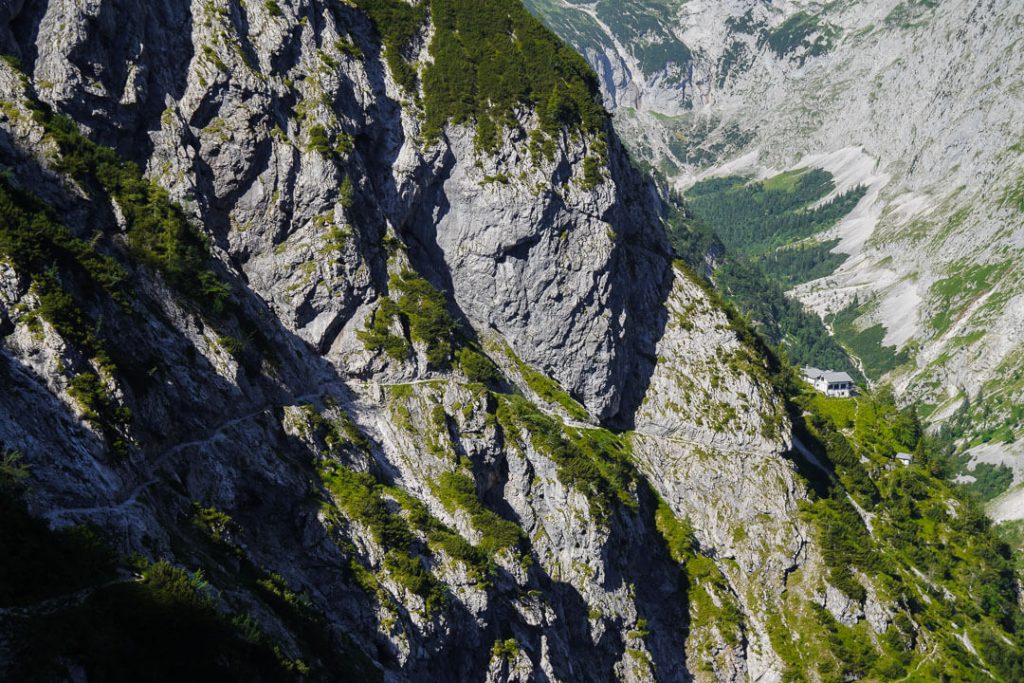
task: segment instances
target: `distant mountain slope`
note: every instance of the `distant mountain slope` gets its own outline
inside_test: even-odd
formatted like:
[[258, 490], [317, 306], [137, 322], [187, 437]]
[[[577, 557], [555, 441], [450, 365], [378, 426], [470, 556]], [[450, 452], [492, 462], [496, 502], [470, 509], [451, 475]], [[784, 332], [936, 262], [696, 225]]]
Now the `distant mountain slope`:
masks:
[[[905, 400], [920, 399], [935, 419], [947, 419], [970, 398], [966, 446], [1022, 432], [1024, 424], [1014, 406], [1024, 400], [1024, 338], [1024, 268], [1020, 267], [1024, 213], [1024, 10], [1015, 1], [887, 0], [882, 2], [796, 3], [702, 0], [616, 3], [620, 12], [596, 12], [602, 5], [557, 0], [532, 0], [528, 5], [583, 52], [599, 72], [619, 130], [637, 157], [682, 188], [703, 176], [743, 173], [765, 178], [787, 169], [818, 167], [835, 174], [838, 194], [862, 184], [868, 191], [855, 210], [822, 239], [837, 240], [835, 251], [849, 256], [831, 275], [795, 287], [793, 294], [831, 322], [841, 342], [886, 374]], [[646, 68], [636, 52], [658, 44], [666, 54], [661, 68]], [[657, 21], [660, 30], [635, 37], [636, 13]]]
[[835, 187], [830, 174], [819, 169], [801, 169], [760, 182], [737, 176], [707, 179], [692, 187], [686, 200], [674, 197], [675, 209], [669, 217], [669, 236], [677, 252], [696, 269], [708, 275], [725, 298], [751, 319], [767, 340], [786, 354], [793, 363], [847, 371], [863, 383], [861, 368], [829, 333], [821, 319], [785, 293], [785, 289], [832, 272], [846, 257], [831, 252], [838, 241], [819, 241], [817, 234], [830, 228], [847, 215], [865, 192], [859, 187], [823, 203]]

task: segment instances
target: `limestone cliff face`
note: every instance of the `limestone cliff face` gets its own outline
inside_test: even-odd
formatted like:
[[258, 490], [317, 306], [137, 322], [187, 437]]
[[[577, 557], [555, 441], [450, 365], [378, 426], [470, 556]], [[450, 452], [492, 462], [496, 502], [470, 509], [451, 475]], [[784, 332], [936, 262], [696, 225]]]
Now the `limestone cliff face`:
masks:
[[[64, 282], [113, 359], [105, 364], [47, 317], [36, 275], [0, 260], [0, 447], [22, 453], [31, 470], [31, 508], [55, 525], [95, 524], [119, 551], [208, 569], [226, 612], [251, 614], [291, 658], [307, 660], [317, 678], [332, 678], [328, 661], [240, 578], [240, 565], [277, 575], [319, 615], [333, 648], [358, 648], [388, 680], [688, 680], [697, 668], [722, 680], [778, 680], [784, 667], [765, 626], [788, 592], [841, 613], [844, 595], [825, 600], [820, 558], [795, 510], [806, 494], [789, 458], [789, 425], [760, 355], [740, 340], [726, 315], [697, 283], [675, 267], [663, 233], [659, 200], [608, 129], [607, 164], [597, 184], [584, 179], [593, 136], [562, 133], [550, 158], [534, 158], [523, 130], [508, 129], [494, 154], [475, 150], [472, 127], [450, 125], [438, 141], [425, 142], [418, 112], [385, 66], [376, 32], [363, 12], [347, 4], [296, 0], [262, 3], [94, 0], [87, 2], [7, 2], [0, 6], [0, 48], [14, 60], [0, 63], [0, 168], [11, 191], [28, 192], [73, 234], [122, 265], [128, 282], [124, 303], [77, 287], [76, 270]], [[232, 292], [216, 316], [187, 299], [164, 271], [133, 257], [131, 207], [92, 182], [77, 181], [40, 108], [67, 116], [85, 136], [134, 162], [181, 207], [188, 222], [209, 239], [213, 272]], [[442, 292], [459, 329], [460, 352], [473, 348], [496, 367], [483, 381], [463, 363], [438, 362], [411, 322], [416, 310], [388, 316], [412, 276]], [[713, 568], [702, 585], [688, 587], [654, 520], [659, 504], [692, 525], [695, 549]], [[233, 556], [218, 560], [192, 523], [196, 505], [230, 515]], [[390, 548], [352, 496], [370, 496], [411, 530], [412, 541]], [[98, 377], [100, 402], [88, 405], [78, 377]], [[456, 537], [487, 551], [494, 565], [478, 567]], [[412, 584], [398, 561], [415, 563], [429, 578]], [[366, 341], [371, 328], [398, 347], [395, 354]], [[719, 623], [713, 615], [734, 605], [738, 619]], [[797, 567], [809, 569], [803, 585], [786, 582]], [[522, 110], [519, 123], [528, 130], [535, 114]]]
[[536, 165], [529, 160], [522, 135], [507, 137], [498, 153], [483, 159], [474, 150], [471, 130], [460, 128], [450, 131], [436, 176], [427, 180], [413, 212], [397, 218], [401, 233], [409, 236], [412, 262], [451, 292], [461, 312], [479, 329], [494, 329], [503, 335], [520, 357], [561, 382], [599, 418], [630, 420], [649, 372], [662, 305], [672, 279], [669, 250], [659, 227], [659, 202], [652, 189], [624, 161], [622, 150], [614, 148], [607, 182], [586, 190], [576, 181], [587, 150], [583, 144], [570, 141], [558, 159]]

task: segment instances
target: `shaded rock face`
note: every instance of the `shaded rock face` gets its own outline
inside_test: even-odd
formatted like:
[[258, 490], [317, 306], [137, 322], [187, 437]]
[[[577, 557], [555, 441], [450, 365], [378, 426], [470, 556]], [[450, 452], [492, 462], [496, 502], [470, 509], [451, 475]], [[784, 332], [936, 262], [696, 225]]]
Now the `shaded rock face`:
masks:
[[[383, 63], [374, 30], [363, 13], [345, 4], [301, 1], [235, 3], [94, 1], [5, 3], [0, 9], [0, 48], [22, 64], [0, 63], [0, 163], [11, 185], [36, 195], [66, 227], [127, 267], [131, 297], [127, 307], [74, 290], [110, 347], [116, 370], [106, 370], [35, 312], [41, 305], [30, 274], [0, 260], [0, 446], [23, 454], [31, 469], [31, 508], [57, 526], [86, 522], [106, 531], [117, 550], [212, 569], [224, 611], [251, 613], [290, 657], [307, 659], [320, 677], [330, 678], [330, 663], [236, 576], [240, 560], [216, 561], [192, 522], [195, 504], [229, 513], [239, 557], [307, 597], [336, 649], [360, 649], [389, 680], [611, 680], [688, 680], [695, 656], [686, 583], [652, 519], [660, 500], [692, 525], [701, 552], [721, 565], [722, 600], [735, 600], [746, 621], [737, 639], [704, 622], [696, 630], [703, 648], [718, 653], [710, 669], [721, 679], [777, 680], [783, 670], [764, 629], [794, 566], [816, 559], [795, 512], [804, 493], [787, 458], [788, 428], [778, 396], [705, 290], [673, 266], [661, 224], [661, 203], [611, 134], [602, 183], [582, 183], [591, 138], [565, 133], [551, 159], [534, 160], [522, 131], [508, 131], [494, 155], [476, 152], [471, 128], [451, 126], [437, 143], [420, 142], [419, 119]], [[27, 105], [43, 102], [144, 170], [208, 238], [216, 274], [232, 288], [230, 316], [212, 321], [126, 248], [124, 206], [58, 170], [59, 149]], [[450, 500], [438, 483], [456, 472], [471, 477], [480, 505], [521, 528], [520, 540], [497, 548], [488, 580], [415, 525], [411, 554], [446, 596], [438, 608], [388, 564], [393, 552], [323, 472], [335, 466], [377, 477], [385, 507], [411, 519], [409, 495], [447, 530], [487, 549], [480, 514]], [[388, 302], [401, 298], [393, 277], [416, 271], [443, 292], [465, 340], [491, 357], [502, 373], [488, 392], [457, 369], [438, 369], [404, 319], [392, 319], [390, 331], [405, 344], [397, 357], [367, 346], [364, 333]], [[564, 450], [589, 439], [628, 451], [628, 475], [615, 495], [575, 480]], [[71, 385], [82, 373], [98, 374], [112, 403], [132, 410], [121, 429], [129, 444], [119, 456]], [[376, 590], [353, 577], [354, 565], [375, 576]], [[545, 391], [530, 372], [558, 380]], [[557, 431], [561, 450], [537, 435]], [[614, 435], [599, 424], [636, 430]]]

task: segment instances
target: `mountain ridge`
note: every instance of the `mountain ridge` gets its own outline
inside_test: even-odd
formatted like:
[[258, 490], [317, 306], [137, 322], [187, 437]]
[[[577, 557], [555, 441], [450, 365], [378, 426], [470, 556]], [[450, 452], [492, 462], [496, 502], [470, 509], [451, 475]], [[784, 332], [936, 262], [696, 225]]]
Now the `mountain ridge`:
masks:
[[[915, 420], [880, 395], [850, 411], [801, 393], [795, 377], [734, 310], [673, 254], [665, 233], [665, 208], [651, 181], [634, 168], [611, 127], [593, 129], [561, 90], [501, 112], [479, 109], [429, 135], [427, 57], [439, 32], [429, 11], [392, 42], [374, 28], [373, 11], [420, 12], [406, 3], [325, 3], [296, 0], [228, 5], [104, 0], [88, 4], [10, 4], [0, 67], [0, 187], [12, 211], [0, 228], [1, 486], [19, 524], [0, 527], [7, 573], [16, 578], [0, 613], [0, 668], [61, 678], [134, 675], [201, 676], [231, 663], [277, 662], [267, 679], [488, 680], [814, 680], [912, 671], [1011, 680], [1019, 664], [1013, 572], [984, 519], [936, 478]], [[478, 6], [510, 21], [530, 21], [518, 3], [489, 1]], [[197, 634], [216, 637], [210, 659], [181, 663]], [[906, 471], [891, 468], [895, 447], [920, 450], [919, 462]], [[549, 32], [530, 24], [551, 51], [579, 64]], [[486, 40], [508, 41], [499, 24], [484, 24]], [[168, 55], [145, 49], [167, 33]], [[63, 572], [69, 547], [82, 571]], [[970, 582], [985, 569], [985, 591]]]

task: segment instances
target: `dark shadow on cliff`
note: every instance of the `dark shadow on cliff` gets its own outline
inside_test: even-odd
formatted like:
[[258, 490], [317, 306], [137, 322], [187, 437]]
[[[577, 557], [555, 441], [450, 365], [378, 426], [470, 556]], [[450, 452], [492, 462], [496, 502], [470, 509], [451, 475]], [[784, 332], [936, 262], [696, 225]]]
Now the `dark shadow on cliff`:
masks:
[[[72, 111], [75, 118], [95, 131], [96, 140], [117, 150], [123, 157], [142, 162], [149, 158], [153, 147], [148, 134], [159, 129], [160, 116], [167, 105], [166, 98], [180, 100], [186, 88], [188, 70], [193, 58], [191, 1], [185, 0], [150, 2], [143, 0], [109, 0], [98, 4], [98, 13], [83, 18], [90, 28], [88, 40], [77, 44], [66, 56], [68, 63], [82, 78], [70, 100], [57, 103], [63, 111]], [[12, 15], [8, 29], [15, 44], [1, 46], [3, 52], [18, 56], [26, 73], [34, 74], [40, 56], [38, 46], [40, 25], [48, 5], [38, 0], [26, 0], [20, 10]], [[93, 81], [97, 86], [87, 88], [83, 81]], [[53, 30], [64, 31], [71, 29], [61, 25]]]
[[[658, 681], [689, 681], [691, 677], [686, 665], [685, 645], [689, 630], [689, 581], [684, 568], [672, 558], [663, 538], [656, 529], [654, 518], [657, 500], [646, 485], [637, 486], [638, 506], [635, 511], [619, 507], [612, 516], [609, 526], [609, 536], [603, 547], [603, 559], [606, 570], [602, 587], [609, 592], [625, 589], [633, 595], [638, 621], [629, 628], [622, 624], [626, 636], [643, 640]], [[634, 648], [627, 641], [625, 645], [629, 657], [629, 650]]]
[[31, 72], [38, 57], [38, 49], [36, 45], [41, 21], [46, 10], [46, 3], [39, 0], [24, 0], [15, 10], [16, 2], [7, 2], [0, 17], [8, 20], [7, 33], [0, 33], [0, 53], [17, 57], [25, 71]]
[[[615, 501], [604, 519], [593, 506], [589, 522], [606, 530], [607, 536], [600, 545], [601, 588], [609, 593], [628, 592], [639, 616], [636, 624], [623, 623], [621, 618], [603, 615], [599, 605], [589, 603], [578, 587], [564, 580], [561, 573], [569, 572], [587, 582], [587, 569], [576, 564], [566, 568], [563, 562], [566, 556], [541, 558], [534, 539], [526, 541], [525, 553], [529, 558], [528, 585], [522, 588], [503, 570], [496, 582], [499, 600], [493, 602], [486, 616], [496, 641], [514, 637], [538, 666], [540, 650], [547, 646], [556, 679], [599, 681], [615, 679], [610, 663], [642, 656], [633, 639], [644, 640], [651, 662], [662, 681], [689, 681], [684, 654], [689, 621], [687, 577], [682, 567], [673, 560], [653, 520], [658, 501], [650, 488], [642, 483], [637, 488], [637, 508], [630, 509]], [[496, 430], [493, 447], [470, 449], [463, 442], [463, 435], [454, 427], [450, 431], [457, 452], [470, 463], [479, 497], [486, 507], [530, 533], [544, 536], [539, 518], [528, 523], [517, 515], [505, 495], [510, 489], [508, 455], [517, 449], [508, 440], [503, 427]], [[549, 621], [546, 616], [541, 630], [524, 624], [524, 606], [543, 612], [551, 608], [556, 617]], [[535, 482], [545, 477], [531, 458], [525, 458], [525, 479]], [[545, 504], [531, 504], [541, 514]], [[541, 636], [547, 636], [547, 645], [542, 645]], [[554, 576], [544, 566], [553, 567]], [[576, 543], [567, 536], [566, 543]]]
[[[47, 491], [47, 497], [73, 496], [76, 484], [81, 486], [84, 482], [78, 479], [84, 471], [106, 468], [112, 462], [109, 450], [100, 437], [82, 424], [81, 419], [64, 403], [51, 393], [44, 378], [34, 369], [28, 366], [7, 352], [3, 345], [5, 340], [0, 338], [0, 407], [0, 459], [5, 453], [15, 452], [23, 456], [22, 464], [28, 467], [30, 475], [29, 483], [45, 483], [47, 487], [62, 489]], [[99, 498], [104, 493], [93, 488], [91, 494]], [[80, 499], [75, 503], [93, 502]]]
[[[127, 311], [102, 294], [76, 288], [75, 298], [83, 313], [108, 341], [115, 375], [132, 410], [129, 427], [134, 443], [127, 456], [117, 456], [97, 435], [82, 426], [82, 419], [54, 395], [43, 380], [5, 353], [1, 424], [16, 429], [2, 439], [22, 451], [35, 472], [41, 511], [64, 523], [87, 521], [101, 524], [121, 551], [173, 557], [184, 563], [195, 557], [190, 545], [181, 543], [182, 529], [191, 526], [192, 502], [208, 505], [227, 502], [227, 506], [254, 534], [250, 546], [260, 566], [287, 573], [288, 564], [327, 542], [326, 530], [317, 521], [317, 504], [307, 498], [302, 460], [278, 460], [273, 450], [280, 422], [266, 419], [278, 407], [316, 399], [329, 390], [341, 396], [351, 396], [337, 370], [288, 330], [244, 283], [221, 267], [219, 274], [233, 289], [235, 325], [257, 324], [274, 352], [257, 360], [257, 369], [212, 363], [181, 330], [192, 326], [194, 335], [217, 335], [187, 303], [180, 310], [165, 301], [174, 297], [155, 274], [138, 268], [124, 251], [102, 238], [96, 244], [100, 251], [117, 257], [131, 273], [131, 310]], [[68, 226], [80, 235], [108, 234], [117, 230], [104, 201], [91, 201], [87, 211], [62, 215], [82, 223]], [[352, 593], [343, 582], [345, 562], [336, 552], [307, 572], [319, 590], [341, 594]], [[368, 608], [334, 614], [364, 646], [375, 641], [378, 625], [365, 619], [375, 611]], [[59, 207], [81, 203], [50, 176], [47, 188], [35, 188]], [[18, 158], [17, 176], [37, 181], [47, 176], [30, 162]], [[69, 375], [87, 370], [72, 352], [65, 352]], [[35, 399], [14, 391], [20, 384], [32, 389]], [[9, 322], [2, 327], [8, 336], [14, 329]], [[263, 469], [253, 467], [261, 453]]]
[[153, 148], [149, 135], [160, 128], [161, 114], [167, 106], [168, 97], [176, 102], [183, 97], [193, 56], [193, 30], [192, 3], [187, 0], [156, 2], [133, 0], [115, 0], [101, 3], [97, 15], [88, 19], [91, 26], [88, 39], [76, 45], [66, 57], [86, 80], [93, 80], [102, 86], [102, 93], [93, 93], [89, 87], [77, 87], [72, 100], [58, 103], [63, 110], [74, 112], [74, 118], [95, 130], [95, 140], [118, 151], [123, 157], [142, 163], [151, 156]]
[[[626, 354], [619, 367], [621, 398], [618, 411], [606, 420], [607, 426], [615, 429], [628, 430], [634, 428], [636, 415], [647, 393], [657, 362], [657, 346], [666, 329], [668, 321], [667, 303], [674, 283], [673, 254], [665, 229], [663, 218], [665, 209], [653, 180], [633, 166], [627, 151], [613, 131], [609, 135], [610, 178], [619, 188], [618, 200], [604, 219], [611, 224], [618, 234], [614, 257], [619, 259], [616, 268], [625, 318], [621, 333]], [[630, 226], [621, 231], [619, 226]]]

